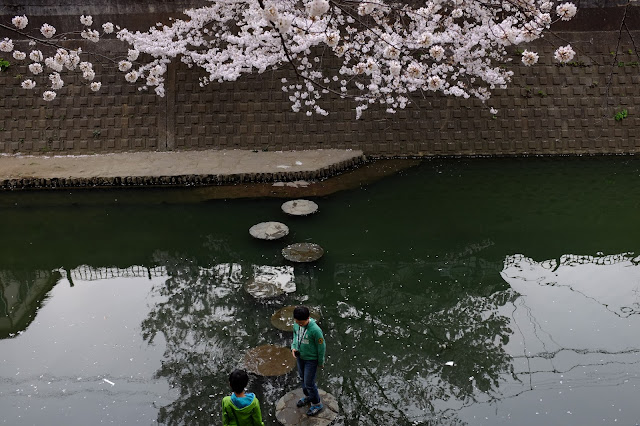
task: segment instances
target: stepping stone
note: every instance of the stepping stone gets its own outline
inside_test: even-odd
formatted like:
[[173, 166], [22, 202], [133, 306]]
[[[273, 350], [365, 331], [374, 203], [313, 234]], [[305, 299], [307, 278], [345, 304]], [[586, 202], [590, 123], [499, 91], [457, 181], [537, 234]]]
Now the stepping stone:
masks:
[[284, 294], [284, 290], [276, 284], [271, 282], [253, 279], [245, 283], [244, 287], [245, 291], [255, 298], [262, 299], [275, 298]]
[[284, 212], [290, 215], [300, 216], [304, 216], [315, 213], [318, 209], [318, 205], [314, 202], [309, 200], [299, 199], [297, 200], [293, 200], [283, 203], [281, 207]]
[[278, 222], [263, 222], [252, 226], [249, 230], [250, 235], [255, 238], [265, 240], [275, 240], [284, 237], [289, 234], [289, 228], [285, 224]]
[[252, 279], [245, 283], [244, 288], [250, 295], [258, 299], [267, 298], [272, 298], [277, 297], [286, 293], [292, 293], [296, 291], [293, 267], [291, 266], [276, 267], [272, 266], [258, 266], [254, 265], [254, 274]]
[[[285, 331], [292, 332], [294, 323], [293, 316], [293, 312], [296, 306], [287, 306], [280, 309], [274, 313], [271, 317], [271, 324], [276, 328], [280, 330]], [[310, 317], [316, 319], [314, 320], [319, 321], [321, 317], [319, 311], [314, 308], [310, 308]]]
[[248, 371], [261, 376], [281, 376], [286, 374], [293, 370], [297, 365], [296, 358], [292, 356], [291, 348], [278, 346], [267, 344], [250, 349], [245, 355], [243, 360], [243, 364]]
[[297, 243], [286, 246], [282, 251], [283, 258], [293, 262], [311, 262], [316, 261], [322, 257], [325, 251], [318, 244], [312, 243]]
[[319, 388], [319, 394], [324, 408], [315, 416], [307, 416], [306, 413], [310, 406], [297, 407], [296, 404], [298, 400], [304, 396], [302, 390], [298, 388], [286, 394], [276, 402], [276, 418], [279, 423], [283, 425], [318, 426], [329, 426], [337, 417], [339, 412], [336, 397]]

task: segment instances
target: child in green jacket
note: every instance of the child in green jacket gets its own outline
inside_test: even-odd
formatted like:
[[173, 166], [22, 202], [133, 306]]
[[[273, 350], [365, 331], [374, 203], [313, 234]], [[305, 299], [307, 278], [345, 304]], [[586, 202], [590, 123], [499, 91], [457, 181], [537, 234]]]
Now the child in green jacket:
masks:
[[309, 416], [315, 416], [324, 408], [321, 402], [316, 382], [317, 367], [323, 368], [325, 363], [325, 354], [326, 346], [322, 330], [310, 316], [309, 309], [305, 306], [297, 306], [294, 310], [293, 316], [295, 323], [293, 327], [294, 332], [293, 341], [291, 347], [293, 356], [297, 358], [298, 373], [302, 384], [302, 389], [305, 396], [297, 402], [297, 407], [302, 407], [306, 405], [312, 404], [306, 414]]
[[224, 397], [222, 401], [222, 412], [223, 426], [264, 426], [262, 419], [260, 405], [258, 400], [253, 393], [244, 393], [249, 380], [247, 373], [243, 370], [234, 370], [229, 377], [229, 382], [233, 392], [230, 396]]

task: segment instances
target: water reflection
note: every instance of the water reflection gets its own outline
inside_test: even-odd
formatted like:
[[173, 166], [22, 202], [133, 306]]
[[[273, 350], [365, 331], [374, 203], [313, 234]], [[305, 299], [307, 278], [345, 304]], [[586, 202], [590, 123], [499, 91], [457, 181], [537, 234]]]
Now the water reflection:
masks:
[[[291, 288], [291, 279], [274, 277], [274, 271], [289, 271], [288, 268], [255, 265], [243, 262], [202, 265], [189, 257], [158, 252], [153, 256], [154, 267], [102, 268], [80, 267], [62, 274], [72, 283], [128, 278], [153, 279], [148, 299], [149, 311], [141, 321], [141, 337], [152, 346], [160, 335], [164, 350], [161, 363], [153, 379], [166, 379], [178, 396], [168, 404], [157, 404], [158, 422], [162, 424], [210, 424], [217, 421], [219, 401], [228, 391], [226, 384], [228, 371], [238, 365], [243, 353], [250, 348], [263, 344], [290, 345], [290, 333], [275, 329], [270, 323], [271, 314], [280, 307], [301, 302], [322, 306], [324, 327], [330, 347], [327, 371], [322, 373], [321, 386], [337, 396], [342, 412], [341, 424], [466, 424], [447, 408], [450, 401], [473, 402], [482, 394], [495, 394], [502, 374], [512, 375], [511, 356], [503, 350], [511, 332], [508, 317], [498, 313], [499, 308], [515, 298], [515, 294], [498, 282], [478, 287], [478, 277], [497, 272], [497, 265], [473, 257], [471, 253], [432, 261], [338, 264], [325, 268], [298, 264], [293, 271], [297, 292], [266, 300], [255, 299], [243, 289], [243, 284], [258, 273], [266, 273]], [[273, 416], [273, 405], [280, 396], [298, 385], [293, 373], [284, 377], [255, 380], [252, 386], [264, 404], [266, 417]]]
[[[164, 424], [207, 424], [219, 415], [217, 408], [220, 398], [227, 393], [226, 378], [229, 370], [237, 366], [242, 354], [250, 348], [263, 344], [289, 345], [291, 334], [274, 329], [269, 322], [270, 315], [281, 306], [302, 301], [322, 304], [324, 313], [322, 323], [331, 348], [327, 370], [323, 373], [322, 386], [337, 396], [341, 407], [343, 424], [465, 424], [455, 414], [447, 413], [448, 401], [472, 402], [481, 394], [496, 393], [501, 374], [512, 374], [511, 357], [502, 349], [511, 332], [508, 317], [498, 314], [498, 308], [513, 300], [515, 294], [507, 289], [472, 288], [481, 269], [495, 269], [495, 265], [473, 258], [445, 270], [452, 260], [429, 262], [381, 264], [338, 264], [332, 272], [306, 265], [295, 270], [299, 293], [278, 299], [256, 300], [243, 290], [243, 284], [258, 268], [253, 265], [235, 263], [201, 266], [194, 260], [158, 252], [154, 260], [167, 275], [167, 280], [153, 286], [151, 310], [142, 324], [142, 337], [151, 344], [159, 333], [167, 343], [162, 364], [155, 377], [167, 379], [179, 392], [177, 400], [159, 408], [158, 421]], [[297, 385], [294, 373], [280, 378], [257, 379], [252, 386], [263, 402], [266, 416], [273, 416], [273, 405], [280, 396]], [[323, 292], [320, 285], [330, 275], [338, 284], [339, 292]], [[427, 280], [418, 292], [414, 284], [421, 276]]]
[[[85, 280], [80, 273], [91, 268], [79, 268], [68, 275], [64, 270], [39, 274], [34, 281], [35, 274], [2, 273], [5, 278], [11, 276], [13, 284], [9, 289], [22, 288], [21, 296], [22, 304], [13, 304], [33, 314], [25, 329], [13, 337], [0, 340], [2, 347], [0, 354], [0, 408], [3, 422], [10, 425], [50, 424], [151, 423], [156, 420], [157, 412], [156, 403], [173, 400], [174, 396], [164, 380], [154, 380], [153, 373], [161, 359], [163, 342], [159, 340], [157, 346], [148, 346], [143, 343], [139, 328], [144, 312], [145, 301], [150, 287], [157, 280], [116, 273], [107, 278], [95, 279], [98, 274], [91, 274], [93, 278]], [[1, 297], [6, 300], [12, 300], [4, 292]], [[32, 300], [38, 305], [34, 310]], [[47, 294], [39, 297], [48, 288]]]
[[0, 271], [0, 338], [13, 337], [26, 329], [33, 320], [38, 310], [49, 292], [62, 276], [58, 271], [6, 271]]
[[503, 348], [511, 333], [509, 318], [499, 313], [499, 308], [517, 296], [508, 289], [492, 292], [491, 288], [479, 286], [475, 278], [486, 268], [494, 267], [472, 257], [443, 272], [451, 261], [442, 261], [390, 264], [361, 264], [339, 265], [334, 278], [341, 288], [341, 300], [336, 301], [336, 319], [331, 320], [333, 344], [338, 353], [333, 360], [336, 369], [344, 375], [333, 378], [333, 385], [337, 387], [347, 424], [417, 424], [423, 422], [430, 424], [463, 424], [456, 414], [447, 411], [450, 401], [473, 402], [480, 394], [495, 395], [501, 374], [512, 374], [511, 357]]
[[[319, 374], [320, 386], [337, 396], [341, 412], [340, 424], [412, 424], [451, 425], [508, 423], [521, 425], [556, 424], [565, 416], [573, 416], [566, 424], [588, 423], [596, 411], [605, 419], [633, 420], [633, 415], [613, 410], [613, 406], [634, 407], [629, 397], [635, 393], [640, 350], [636, 342], [640, 296], [640, 258], [630, 253], [607, 256], [566, 255], [538, 262], [523, 255], [508, 256], [503, 262], [489, 261], [478, 255], [492, 244], [481, 243], [447, 256], [394, 262], [327, 263], [311, 266], [256, 265], [251, 262], [202, 263], [186, 256], [157, 252], [150, 267], [108, 268], [79, 267], [71, 270], [36, 273], [0, 273], [4, 320], [16, 334], [24, 316], [32, 318], [57, 282], [67, 283], [64, 292], [101, 294], [105, 320], [121, 301], [122, 294], [138, 294], [126, 304], [139, 310], [143, 296], [148, 309], [137, 313], [137, 338], [160, 351], [154, 364], [125, 366], [112, 359], [150, 356], [133, 341], [123, 348], [117, 335], [88, 337], [92, 329], [62, 335], [83, 359], [79, 362], [58, 361], [50, 376], [11, 383], [20, 389], [32, 382], [44, 389], [44, 379], [69, 389], [76, 365], [85, 363], [83, 375], [92, 379], [74, 383], [76, 396], [95, 391], [96, 402], [112, 381], [129, 388], [122, 398], [139, 398], [148, 415], [146, 398], [124, 372], [133, 367], [145, 387], [168, 383], [174, 390], [169, 398], [153, 403], [153, 413], [160, 424], [204, 425], [218, 422], [220, 398], [228, 392], [226, 381], [229, 370], [238, 366], [246, 350], [263, 344], [288, 345], [292, 334], [271, 327], [270, 316], [280, 307], [302, 302], [323, 308], [321, 324], [329, 344], [327, 369]], [[251, 385], [263, 404], [267, 424], [275, 424], [272, 407], [278, 398], [298, 385], [294, 373], [278, 378], [255, 378]], [[261, 273], [297, 292], [259, 300], [247, 293], [243, 284]], [[36, 321], [28, 339], [45, 342], [43, 324]], [[95, 309], [86, 309], [89, 313], [77, 313], [80, 322], [95, 322]], [[94, 359], [109, 365], [109, 371], [90, 364]], [[96, 341], [90, 351], [82, 346], [83, 339]], [[42, 395], [47, 404], [62, 404], [53, 397]], [[19, 359], [3, 356], [10, 365], [20, 365]], [[601, 395], [602, 386], [614, 395], [608, 400]], [[115, 346], [104, 352], [106, 338]], [[107, 283], [101, 290], [88, 286]], [[37, 365], [25, 370], [37, 374]], [[146, 369], [154, 374], [144, 380]], [[92, 390], [98, 380], [103, 388]]]
[[[151, 344], [157, 335], [161, 334], [167, 343], [161, 368], [156, 373], [157, 377], [165, 378], [179, 390], [179, 399], [159, 408], [158, 421], [164, 424], [212, 424], [218, 421], [220, 400], [228, 392], [227, 379], [229, 371], [239, 365], [243, 355], [248, 349], [263, 344], [277, 344], [287, 346], [289, 334], [273, 328], [270, 323], [270, 317], [277, 307], [282, 306], [284, 296], [262, 300], [256, 299], [242, 288], [247, 280], [259, 276], [281, 284], [288, 290], [295, 289], [290, 276], [293, 268], [278, 268], [239, 263], [224, 263], [211, 266], [199, 265], [197, 261], [157, 252], [154, 260], [166, 270], [168, 280], [153, 288], [154, 302], [146, 318], [142, 323], [143, 338]], [[287, 382], [294, 378], [290, 376], [270, 379], [251, 389], [259, 395], [265, 414], [273, 412], [272, 406]]]
[[515, 424], [529, 425], [557, 422], [560, 417], [568, 424], [587, 424], [595, 422], [637, 424], [636, 412], [628, 411], [635, 404], [628, 398], [637, 392], [638, 378], [637, 369], [640, 362], [640, 347], [637, 342], [637, 330], [640, 325], [637, 306], [640, 300], [640, 278], [639, 257], [629, 252], [609, 256], [563, 255], [556, 259], [536, 261], [523, 255], [507, 256], [501, 275], [520, 296], [500, 310], [505, 315], [509, 315], [515, 332], [513, 338], [505, 348], [513, 357], [514, 376], [519, 380], [504, 383], [500, 405], [482, 407], [476, 406], [461, 410], [468, 416], [479, 416], [491, 412], [494, 418], [506, 417]]

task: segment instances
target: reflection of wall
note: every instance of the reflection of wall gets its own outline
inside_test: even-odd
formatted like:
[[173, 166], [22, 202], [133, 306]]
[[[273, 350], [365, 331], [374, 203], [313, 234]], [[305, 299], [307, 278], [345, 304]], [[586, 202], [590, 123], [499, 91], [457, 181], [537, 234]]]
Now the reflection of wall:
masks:
[[553, 259], [537, 262], [520, 254], [509, 256], [505, 259], [502, 276], [516, 291], [531, 298], [538, 294], [552, 295], [567, 306], [586, 303], [598, 305], [605, 317], [610, 313], [624, 318], [640, 314], [640, 269], [637, 262], [640, 258], [631, 253], [622, 253], [613, 255], [599, 256], [565, 254], [558, 259]]
[[58, 271], [27, 271], [23, 273], [10, 271], [0, 271], [0, 338], [25, 329], [35, 316], [37, 310], [47, 294], [59, 280], [61, 276]]
[[120, 277], [155, 277], [166, 276], [167, 274], [166, 268], [158, 266], [150, 268], [142, 266], [131, 266], [127, 268], [109, 267], [96, 268], [86, 265], [82, 265], [70, 271], [70, 278], [73, 280], [92, 281], [96, 280]]

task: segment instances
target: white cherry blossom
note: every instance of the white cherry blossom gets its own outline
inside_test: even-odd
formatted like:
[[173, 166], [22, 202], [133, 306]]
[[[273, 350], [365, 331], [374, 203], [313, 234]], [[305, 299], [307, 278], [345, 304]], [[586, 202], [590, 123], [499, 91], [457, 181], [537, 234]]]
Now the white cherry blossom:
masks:
[[44, 57], [41, 51], [39, 50], [32, 50], [29, 55], [29, 57], [32, 61], [37, 62], [42, 62], [44, 58]]
[[53, 101], [56, 97], [56, 92], [52, 91], [47, 91], [43, 92], [43, 99], [46, 101]]
[[522, 63], [527, 66], [529, 66], [533, 65], [537, 63], [539, 59], [539, 55], [537, 53], [526, 50], [522, 53]]
[[133, 49], [129, 49], [128, 52], [127, 57], [128, 61], [135, 61], [138, 59], [140, 52], [137, 50]]
[[323, 15], [329, 10], [330, 6], [329, 2], [326, 0], [311, 0], [306, 3], [306, 8], [309, 16], [314, 17], [318, 17]]
[[556, 50], [554, 54], [555, 59], [562, 63], [567, 63], [571, 61], [574, 57], [575, 56], [575, 52], [574, 51], [570, 45], [565, 45], [567, 46], [562, 46], [557, 49]]
[[82, 25], [86, 26], [90, 26], [94, 23], [93, 22], [92, 16], [88, 15], [87, 16], [83, 15], [80, 17], [80, 21]]
[[57, 90], [61, 89], [64, 85], [64, 81], [61, 78], [60, 74], [56, 72], [49, 74], [49, 78], [51, 82], [51, 87], [53, 90]]
[[29, 79], [25, 79], [21, 84], [21, 86], [23, 89], [27, 89], [29, 90], [33, 89], [36, 85], [36, 84], [33, 80]]
[[125, 76], [126, 81], [133, 83], [137, 81], [139, 77], [139, 75], [137, 71], [132, 71], [128, 73]]
[[40, 30], [42, 35], [46, 38], [51, 38], [55, 35], [56, 31], [56, 28], [46, 23], [41, 26]]
[[123, 72], [125, 72], [132, 68], [132, 63], [128, 61], [123, 61], [125, 60], [118, 62], [118, 69]]
[[557, 6], [556, 11], [557, 15], [564, 21], [568, 21], [572, 18], [574, 17], [577, 12], [577, 10], [576, 6], [572, 3], [564, 3]]
[[96, 43], [99, 41], [100, 37], [98, 32], [99, 31], [95, 30], [86, 29], [81, 32], [81, 37]]
[[28, 68], [31, 73], [35, 75], [41, 74], [43, 71], [43, 66], [39, 63], [36, 62], [29, 65]]
[[5, 52], [9, 52], [13, 51], [14, 47], [12, 40], [8, 39], [10, 38], [5, 38], [4, 40], [0, 41], [0, 51]]
[[28, 24], [28, 18], [24, 15], [20, 16], [16, 16], [12, 19], [12, 23], [16, 28], [21, 29], [25, 29]]
[[109, 22], [108, 22], [102, 25], [103, 32], [106, 34], [112, 34], [114, 31], [114, 27], [113, 23]]

